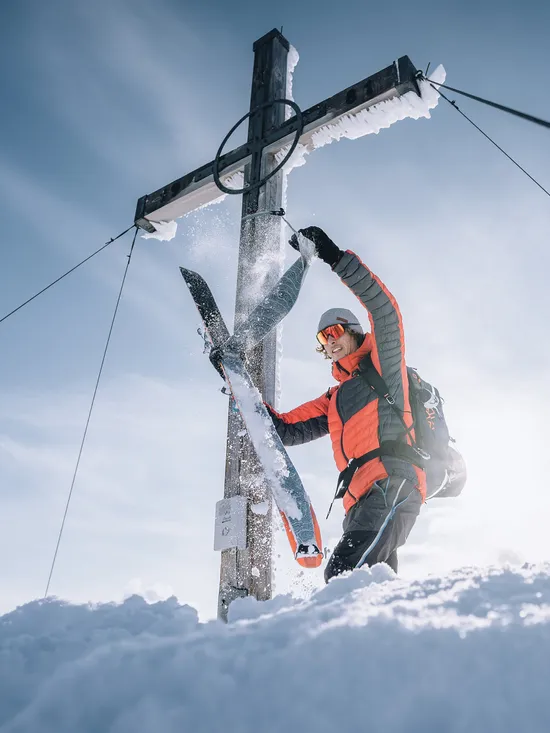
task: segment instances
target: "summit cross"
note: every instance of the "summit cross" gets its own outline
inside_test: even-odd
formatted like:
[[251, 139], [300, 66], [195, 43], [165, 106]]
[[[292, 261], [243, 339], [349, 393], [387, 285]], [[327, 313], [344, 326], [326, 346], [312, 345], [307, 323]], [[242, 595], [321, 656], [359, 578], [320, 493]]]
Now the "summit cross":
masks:
[[[316, 147], [316, 135], [382, 102], [398, 98], [410, 92], [420, 97], [417, 71], [406, 55], [384, 69], [343, 90], [302, 112], [294, 102], [288, 99], [290, 43], [278, 30], [272, 30], [253, 44], [254, 58], [250, 111], [231, 130], [220, 147], [214, 160], [138, 200], [134, 223], [151, 234], [162, 228], [162, 222], [170, 221], [215, 201], [224, 193], [237, 193], [229, 184], [242, 178], [242, 207], [234, 327], [246, 318], [263, 295], [275, 284], [281, 273], [281, 243], [283, 224], [280, 216], [261, 216], [261, 212], [278, 211], [284, 206], [284, 166], [295, 151], [309, 152]], [[242, 524], [231, 535], [241, 537], [231, 546], [222, 546], [218, 616], [226, 620], [229, 605], [235, 598], [253, 594], [259, 601], [271, 598], [272, 515], [270, 495], [241, 418], [231, 398], [229, 406], [224, 490], [223, 511], [233, 515], [229, 521]], [[276, 333], [271, 333], [246, 357], [247, 367], [264, 400], [273, 406], [276, 398], [277, 366]], [[245, 119], [249, 119], [247, 142], [226, 154], [222, 149], [232, 133]], [[258, 272], [262, 273], [261, 287], [251, 288], [251, 283], [257, 283]], [[237, 505], [245, 509], [239, 513]]]

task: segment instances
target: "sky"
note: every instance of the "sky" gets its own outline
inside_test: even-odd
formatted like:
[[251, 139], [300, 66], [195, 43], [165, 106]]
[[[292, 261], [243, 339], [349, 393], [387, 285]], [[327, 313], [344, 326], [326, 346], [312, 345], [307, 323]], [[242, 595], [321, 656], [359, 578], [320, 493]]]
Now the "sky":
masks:
[[[550, 105], [540, 79], [548, 61], [547, 29], [550, 9], [539, 3], [393, 3], [391, 19], [385, 6], [351, 2], [340, 12], [326, 2], [259, 4], [252, 13], [247, 2], [199, 4], [126, 0], [22, 2], [5, 9], [0, 42], [1, 86], [0, 210], [3, 222], [0, 313], [4, 315], [132, 223], [137, 198], [212, 160], [227, 131], [248, 110], [254, 41], [276, 26], [301, 55], [293, 77], [293, 96], [303, 110], [408, 54], [418, 69], [443, 63], [449, 84], [550, 120]], [[545, 404], [549, 402], [550, 345], [546, 336], [549, 198], [442, 100], [429, 120], [404, 120], [375, 136], [333, 144], [316, 152], [288, 177], [287, 217], [294, 227], [321, 225], [342, 248], [352, 248], [392, 290], [403, 312], [408, 363], [441, 390], [451, 431], [468, 461], [469, 479], [463, 498], [426, 505], [402, 555], [401, 574], [413, 578], [466, 565], [546, 560], [550, 553]], [[51, 593], [75, 601], [110, 601], [138, 592], [153, 600], [175, 594], [207, 619], [215, 614], [220, 557], [212, 550], [214, 507], [223, 490], [226, 401], [197, 334], [198, 318], [178, 271], [179, 264], [200, 271], [208, 280], [230, 325], [232, 321], [241, 201], [233, 198], [184, 219], [171, 243], [138, 238], [96, 403], [51, 586]], [[0, 325], [0, 545], [1, 611], [43, 595], [101, 356], [130, 245], [130, 234]], [[357, 304], [330, 270], [318, 261], [311, 269], [299, 301], [284, 325], [280, 409], [285, 410], [323, 393], [332, 382], [328, 364], [315, 353], [315, 328], [320, 312], [339, 305], [357, 310]], [[550, 191], [548, 131], [464, 99], [458, 105]], [[327, 438], [290, 452], [320, 517], [328, 508], [337, 476]], [[275, 590], [301, 594], [323, 582], [318, 572], [303, 574], [280, 542], [275, 556]], [[322, 528], [329, 548], [338, 540], [342, 511], [338, 507]]]

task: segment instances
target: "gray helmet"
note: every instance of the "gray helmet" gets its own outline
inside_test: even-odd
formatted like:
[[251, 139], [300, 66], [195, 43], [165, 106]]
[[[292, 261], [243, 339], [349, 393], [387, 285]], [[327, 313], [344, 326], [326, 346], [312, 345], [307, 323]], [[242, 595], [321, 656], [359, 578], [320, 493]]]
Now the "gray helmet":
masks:
[[363, 334], [364, 332], [358, 319], [350, 310], [343, 308], [332, 308], [323, 313], [320, 318], [317, 330], [317, 333], [331, 325], [339, 324], [351, 327], [354, 332]]

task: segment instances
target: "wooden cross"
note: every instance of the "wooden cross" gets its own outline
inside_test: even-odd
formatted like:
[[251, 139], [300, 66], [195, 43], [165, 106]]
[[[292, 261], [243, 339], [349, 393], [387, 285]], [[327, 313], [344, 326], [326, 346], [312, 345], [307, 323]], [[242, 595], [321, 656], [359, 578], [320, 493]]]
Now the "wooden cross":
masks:
[[[288, 158], [297, 144], [313, 149], [313, 135], [326, 125], [337, 123], [344, 115], [354, 115], [362, 110], [412, 91], [420, 96], [417, 80], [417, 71], [407, 56], [402, 57], [386, 68], [302, 112], [294, 103], [285, 102], [287, 95], [289, 42], [275, 29], [254, 43], [254, 62], [250, 111], [240, 122], [249, 119], [248, 141], [233, 151], [222, 154], [225, 139], [213, 161], [138, 200], [134, 223], [148, 232], [156, 232], [155, 223], [173, 220], [218, 199], [231, 176], [242, 173], [244, 181], [235, 314], [235, 327], [246, 317], [264, 292], [275, 283], [280, 275], [280, 266], [263, 267], [264, 279], [251, 298], [251, 283], [256, 282], [259, 262], [280, 262], [282, 220], [275, 216], [253, 216], [260, 212], [278, 210], [283, 206], [283, 164], [275, 160], [276, 153], [290, 146]], [[222, 550], [218, 615], [225, 620], [230, 602], [239, 596], [254, 595], [259, 601], [271, 598], [272, 513], [270, 496], [254, 453], [243, 428], [241, 419], [232, 400], [229, 408], [223, 509], [236, 515], [241, 507], [242, 540], [235, 540], [235, 545]], [[247, 368], [266, 402], [275, 404], [277, 369], [276, 334], [270, 334], [247, 358]], [[287, 103], [295, 113], [285, 121]]]

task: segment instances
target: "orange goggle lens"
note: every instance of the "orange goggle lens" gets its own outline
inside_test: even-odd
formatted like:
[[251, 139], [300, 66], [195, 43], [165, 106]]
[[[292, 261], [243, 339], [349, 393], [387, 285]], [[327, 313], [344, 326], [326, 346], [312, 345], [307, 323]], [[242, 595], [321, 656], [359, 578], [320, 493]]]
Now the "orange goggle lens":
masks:
[[332, 336], [335, 340], [344, 334], [345, 330], [344, 326], [340, 324], [336, 324], [328, 327], [318, 332], [317, 337], [318, 342], [323, 346], [327, 344], [329, 337]]

